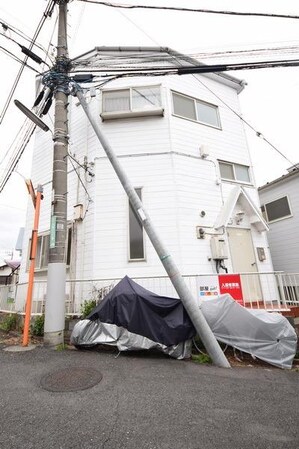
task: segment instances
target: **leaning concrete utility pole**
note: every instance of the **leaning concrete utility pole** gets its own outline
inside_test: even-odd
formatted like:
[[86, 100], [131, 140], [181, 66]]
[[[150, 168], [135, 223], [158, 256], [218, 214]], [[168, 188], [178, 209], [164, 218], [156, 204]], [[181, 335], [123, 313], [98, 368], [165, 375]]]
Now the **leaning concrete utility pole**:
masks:
[[78, 85], [74, 83], [74, 92], [77, 97], [93, 128], [124, 189], [128, 196], [131, 204], [142, 223], [146, 232], [154, 247], [167, 273], [200, 337], [213, 361], [214, 364], [220, 367], [229, 368], [230, 365], [217, 341], [200, 309], [196, 300], [192, 295], [172, 258], [154, 228], [149, 216], [143, 206], [131, 183], [113, 150], [100, 128], [97, 121], [93, 118], [88, 105], [82, 92]]
[[67, 39], [67, 6], [68, 0], [55, 0], [59, 7], [57, 50], [56, 60], [54, 66], [43, 78], [43, 83], [54, 92], [55, 106], [53, 164], [52, 193], [52, 206], [50, 230], [49, 256], [46, 299], [45, 308], [44, 341], [46, 345], [54, 346], [63, 343], [64, 339], [65, 315], [66, 255], [65, 251], [67, 231], [67, 165], [68, 143], [68, 120], [67, 116], [68, 94], [68, 74], [70, 63], [68, 56]]

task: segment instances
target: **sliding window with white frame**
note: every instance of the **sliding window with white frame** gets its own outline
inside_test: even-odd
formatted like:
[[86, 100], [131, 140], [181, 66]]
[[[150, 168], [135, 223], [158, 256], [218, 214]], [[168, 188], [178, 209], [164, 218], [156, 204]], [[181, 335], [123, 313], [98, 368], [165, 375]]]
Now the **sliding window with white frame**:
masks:
[[102, 108], [101, 119], [106, 120], [120, 118], [141, 117], [146, 116], [163, 115], [164, 111], [162, 107], [161, 96], [161, 85], [152, 86], [130, 87], [122, 89], [103, 90], [102, 95]]
[[221, 179], [230, 181], [234, 181], [242, 183], [247, 183], [247, 184], [251, 183], [250, 175], [249, 166], [223, 161], [218, 161], [219, 163], [219, 167], [221, 178]]
[[173, 114], [176, 116], [194, 121], [206, 125], [220, 129], [221, 127], [220, 118], [219, 113], [218, 106], [198, 99], [175, 92], [172, 92], [173, 108]]

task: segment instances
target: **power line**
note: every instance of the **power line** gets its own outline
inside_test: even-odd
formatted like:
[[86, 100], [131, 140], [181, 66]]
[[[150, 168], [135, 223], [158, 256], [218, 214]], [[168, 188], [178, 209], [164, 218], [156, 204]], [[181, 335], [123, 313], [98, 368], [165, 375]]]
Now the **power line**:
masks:
[[173, 7], [163, 6], [138, 5], [121, 4], [101, 1], [95, 0], [79, 0], [87, 3], [91, 3], [114, 8], [129, 9], [142, 9], [161, 10], [165, 10], [185, 12], [191, 12], [212, 14], [225, 15], [256, 17], [278, 18], [287, 19], [299, 19], [299, 15], [279, 14], [262, 13], [248, 12], [243, 12], [220, 10], [203, 9], [191, 8]]
[[95, 175], [88, 169], [87, 165], [82, 165], [68, 150], [68, 155], [73, 161], [77, 163], [78, 167], [79, 166], [86, 172], [91, 176], [93, 177]]
[[34, 68], [26, 62], [25, 62], [13, 54], [13, 53], [1, 46], [0, 45], [0, 50], [5, 53], [10, 57], [24, 66], [28, 67], [29, 68], [36, 73], [41, 75], [41, 72], [40, 72]]
[[[196, 81], [200, 83], [202, 85], [219, 100], [223, 104], [252, 130], [255, 132], [256, 136], [262, 139], [269, 145], [286, 160], [292, 165], [296, 165], [291, 161], [275, 146], [266, 138], [264, 137], [262, 133], [258, 131], [246, 120], [238, 113], [232, 108], [221, 98], [212, 90], [195, 75], [193, 73], [192, 75]], [[121, 14], [135, 26], [155, 43], [159, 45], [154, 39], [142, 30], [134, 21], [130, 19], [124, 14]], [[181, 66], [181, 62], [178, 58], [178, 57], [172, 54], [170, 58], [175, 59]]]
[[[92, 200], [87, 189], [86, 188], [86, 187], [83, 182], [78, 172], [73, 163], [72, 159], [71, 157], [70, 161], [73, 168], [80, 182], [88, 197], [88, 200], [91, 201], [92, 201]], [[70, 154], [69, 155], [70, 157]]]
[[[21, 67], [19, 70], [7, 99], [2, 111], [0, 115], [0, 126], [3, 121], [4, 118], [13, 96], [18, 84], [26, 63], [27, 63], [28, 57], [29, 56], [25, 56]], [[55, 4], [55, 0], [48, 0], [48, 4], [38, 25], [35, 32], [29, 47], [29, 50], [33, 50], [32, 49], [37, 38], [45, 22], [48, 17], [51, 17]]]
[[[0, 26], [1, 24], [4, 31], [5, 32], [0, 34], [2, 34], [7, 37], [7, 36], [5, 33], [6, 30], [9, 30], [16, 34], [25, 40], [30, 43], [32, 42], [32, 39], [28, 36], [22, 31], [17, 28], [10, 25], [6, 22], [4, 20], [0, 19]], [[46, 51], [43, 46], [36, 42], [32, 43], [41, 50], [46, 53]]]
[[278, 153], [286, 160], [292, 165], [295, 165], [294, 162], [290, 161], [282, 152], [267, 139], [264, 137], [262, 133], [258, 131], [246, 120], [237, 112], [232, 108], [220, 97], [204, 83], [194, 75], [192, 76], [201, 84], [219, 100], [223, 104], [251, 129], [256, 135], [258, 137], [265, 141], [268, 144]]
[[[50, 67], [49, 65], [38, 56], [30, 50], [25, 47], [17, 41], [11, 37], [4, 34], [5, 33], [0, 33], [0, 35], [4, 36], [7, 39], [13, 42], [18, 45], [21, 49], [22, 52], [39, 64], [43, 63], [49, 67]], [[22, 60], [21, 62], [23, 62]]]
[[152, 66], [129, 68], [124, 68], [120, 67], [107, 69], [107, 67], [103, 68], [99, 68], [91, 69], [93, 68], [83, 69], [78, 67], [79, 63], [74, 65], [78, 69], [74, 68], [71, 73], [88, 73], [86, 72], [106, 73], [102, 76], [110, 76], [113, 74], [117, 74], [120, 76], [140, 76], [144, 75], [149, 76], [178, 75], [197, 73], [215, 73], [229, 71], [260, 69], [282, 67], [294, 67], [299, 66], [299, 59], [289, 60], [283, 59], [285, 60], [263, 61], [255, 61], [247, 63], [214, 64], [214, 65], [195, 64], [177, 67], [178, 66], [172, 66], [162, 67]]

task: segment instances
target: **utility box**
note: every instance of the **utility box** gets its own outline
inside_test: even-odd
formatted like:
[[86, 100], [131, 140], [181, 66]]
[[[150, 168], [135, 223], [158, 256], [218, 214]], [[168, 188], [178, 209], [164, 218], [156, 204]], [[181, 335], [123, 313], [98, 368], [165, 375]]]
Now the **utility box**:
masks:
[[212, 236], [210, 241], [211, 243], [211, 248], [212, 258], [215, 260], [221, 260], [228, 259], [228, 255], [227, 246], [226, 242], [223, 236]]
[[79, 221], [83, 220], [83, 204], [76, 204], [74, 207], [74, 219], [75, 221]]
[[262, 247], [257, 247], [256, 250], [257, 248], [257, 252], [259, 261], [263, 261], [267, 259], [266, 258], [265, 249]]

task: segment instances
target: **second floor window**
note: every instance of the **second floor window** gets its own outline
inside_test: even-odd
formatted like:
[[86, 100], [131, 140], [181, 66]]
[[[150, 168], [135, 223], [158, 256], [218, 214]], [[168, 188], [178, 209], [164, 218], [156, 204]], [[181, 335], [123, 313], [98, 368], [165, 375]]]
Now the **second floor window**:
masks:
[[249, 167], [244, 165], [227, 162], [221, 161], [219, 161], [219, 166], [221, 177], [221, 178], [225, 180], [230, 180], [245, 183], [251, 183], [249, 171]]
[[127, 114], [153, 115], [161, 115], [162, 110], [161, 105], [161, 97], [160, 86], [147, 86], [145, 87], [132, 87], [123, 89], [107, 91], [103, 91], [102, 98], [102, 118], [116, 118], [115, 114], [119, 114], [119, 116], [124, 116]]
[[204, 124], [218, 128], [221, 128], [218, 107], [215, 105], [190, 97], [183, 95], [178, 93], [172, 92], [173, 102], [173, 111], [174, 115], [192, 120]]

